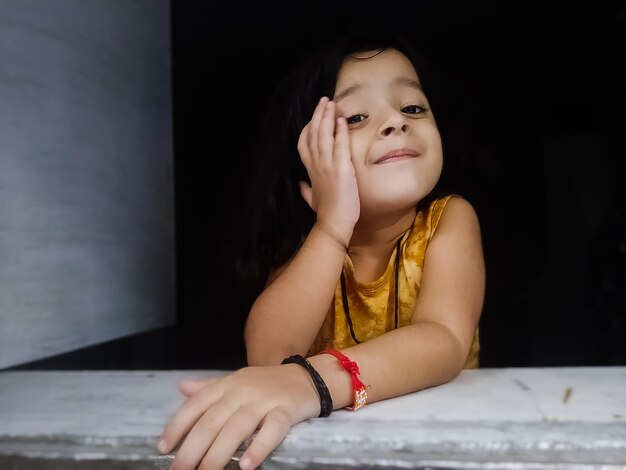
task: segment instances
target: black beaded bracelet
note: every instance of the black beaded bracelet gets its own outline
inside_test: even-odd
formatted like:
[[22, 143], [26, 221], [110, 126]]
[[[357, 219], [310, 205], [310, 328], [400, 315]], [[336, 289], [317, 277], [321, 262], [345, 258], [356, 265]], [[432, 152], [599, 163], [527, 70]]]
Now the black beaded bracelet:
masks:
[[320, 412], [319, 417], [328, 417], [331, 413], [333, 409], [332, 397], [323, 379], [306, 358], [300, 355], [293, 355], [284, 359], [280, 364], [285, 364], [294, 363], [298, 364], [307, 370], [310, 376], [320, 397]]

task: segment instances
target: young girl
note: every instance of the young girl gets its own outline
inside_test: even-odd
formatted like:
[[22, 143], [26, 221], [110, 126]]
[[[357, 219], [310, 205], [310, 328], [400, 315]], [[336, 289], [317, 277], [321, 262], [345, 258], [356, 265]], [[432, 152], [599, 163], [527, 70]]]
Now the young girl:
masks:
[[244, 440], [258, 432], [239, 461], [242, 470], [258, 467], [295, 424], [343, 408], [356, 411], [360, 406], [449, 382], [464, 368], [478, 367], [478, 324], [483, 304], [485, 277], [479, 222], [471, 204], [457, 194], [439, 195], [436, 187], [443, 169], [443, 145], [428, 95], [428, 78], [420, 60], [409, 44], [393, 36], [354, 34], [333, 43], [305, 62], [278, 90], [266, 120], [280, 126], [276, 134], [263, 127], [259, 144], [260, 184], [251, 191], [257, 208], [247, 221], [253, 243], [244, 254], [265, 284], [253, 303], [245, 327], [248, 366], [215, 380], [184, 381], [179, 385], [188, 398], [165, 428], [158, 447], [162, 453], [178, 447], [171, 469], [223, 468]]

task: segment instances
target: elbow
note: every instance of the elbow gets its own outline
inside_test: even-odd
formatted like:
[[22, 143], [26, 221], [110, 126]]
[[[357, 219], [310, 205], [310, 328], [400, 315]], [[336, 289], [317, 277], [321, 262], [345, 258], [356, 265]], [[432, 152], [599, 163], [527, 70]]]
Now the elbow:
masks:
[[276, 347], [269, 346], [271, 339], [262, 337], [265, 336], [258, 333], [252, 334], [246, 324], [244, 331], [244, 340], [246, 351], [247, 366], [257, 366], [276, 365], [280, 363], [284, 357], [279, 354], [276, 350]]
[[271, 332], [266, 327], [266, 322], [259, 320], [258, 313], [253, 305], [244, 326], [243, 334], [246, 353], [247, 366], [262, 366], [279, 364], [283, 358], [277, 359], [272, 353], [276, 351], [277, 342], [275, 342]]
[[263, 351], [256, 348], [246, 346], [246, 350], [247, 366], [258, 366], [277, 365], [281, 363], [285, 356], [273, 354], [269, 351]]
[[249, 318], [244, 327], [244, 340], [246, 351], [247, 366], [256, 366], [279, 365], [287, 357], [296, 354], [305, 354], [307, 351], [301, 351], [293, 341], [289, 341], [289, 336], [284, 334], [284, 330], [273, 328], [268, 328], [266, 323]]
[[442, 323], [438, 324], [442, 329], [446, 340], [439, 344], [445, 344], [446, 354], [445, 355], [448, 359], [443, 367], [441, 379], [443, 383], [447, 383], [457, 377], [464, 368], [469, 351], [469, 345], [467, 348], [464, 339], [458, 335], [448, 326]]
[[461, 372], [464, 368], [467, 361], [469, 351], [469, 347], [465, 347], [464, 342], [451, 332], [450, 332], [454, 346], [452, 350], [452, 358], [450, 362], [450, 368], [449, 372], [450, 374], [449, 381], [457, 377]]
[[256, 366], [279, 365], [287, 357], [298, 353], [289, 348], [277, 344], [270, 338], [259, 339], [259, 338], [246, 337], [245, 339], [247, 366]]
[[249, 349], [248, 348], [246, 352], [247, 364], [249, 366], [258, 366], [269, 365], [268, 363], [264, 361], [262, 357], [257, 354], [251, 353]]
[[434, 375], [437, 377], [435, 385], [441, 385], [449, 382], [456, 378], [460, 374], [464, 367], [465, 361], [459, 359], [460, 356], [455, 349], [454, 351], [450, 350], [448, 360], [444, 363], [442, 368]]
[[292, 347], [278, 344], [279, 343], [270, 337], [261, 339], [250, 336], [245, 336], [246, 356], [248, 366], [256, 366], [279, 365], [287, 357], [296, 354], [302, 354]]
[[254, 366], [269, 365], [265, 356], [267, 356], [263, 352], [262, 344], [254, 338], [258, 338], [258, 335], [251, 334], [249, 326], [249, 323], [246, 323], [244, 330], [244, 342], [246, 350], [246, 358], [248, 366]]
[[269, 354], [263, 352], [261, 348], [257, 347], [246, 342], [246, 357], [248, 366], [259, 366], [272, 365], [277, 363], [271, 359]]

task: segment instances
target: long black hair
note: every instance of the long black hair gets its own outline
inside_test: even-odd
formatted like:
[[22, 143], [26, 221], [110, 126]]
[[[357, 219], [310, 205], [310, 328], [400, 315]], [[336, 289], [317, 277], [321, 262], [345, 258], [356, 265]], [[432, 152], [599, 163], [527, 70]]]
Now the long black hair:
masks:
[[[252, 162], [251, 179], [247, 187], [248, 192], [244, 207], [238, 219], [236, 255], [234, 266], [240, 301], [246, 311], [264, 286], [270, 270], [286, 262], [299, 247], [314, 223], [316, 215], [300, 195], [299, 180], [310, 181], [297, 149], [297, 144], [301, 131], [310, 120], [316, 106], [322, 96], [333, 97], [339, 71], [345, 59], [359, 52], [395, 49], [404, 54], [411, 62], [416, 70], [425, 93], [436, 116], [439, 98], [431, 71], [409, 37], [405, 37], [385, 31], [353, 31], [327, 40], [278, 84], [271, 99], [258, 133]], [[424, 205], [442, 192], [437, 186], [420, 205]]]

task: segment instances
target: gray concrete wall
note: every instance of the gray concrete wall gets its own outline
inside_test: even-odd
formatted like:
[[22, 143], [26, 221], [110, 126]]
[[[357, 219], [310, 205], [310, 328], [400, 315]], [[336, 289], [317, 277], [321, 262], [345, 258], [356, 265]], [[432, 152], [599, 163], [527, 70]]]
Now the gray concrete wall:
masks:
[[172, 118], [169, 1], [161, 0], [0, 0], [0, 368], [27, 362], [173, 323], [175, 318]]

